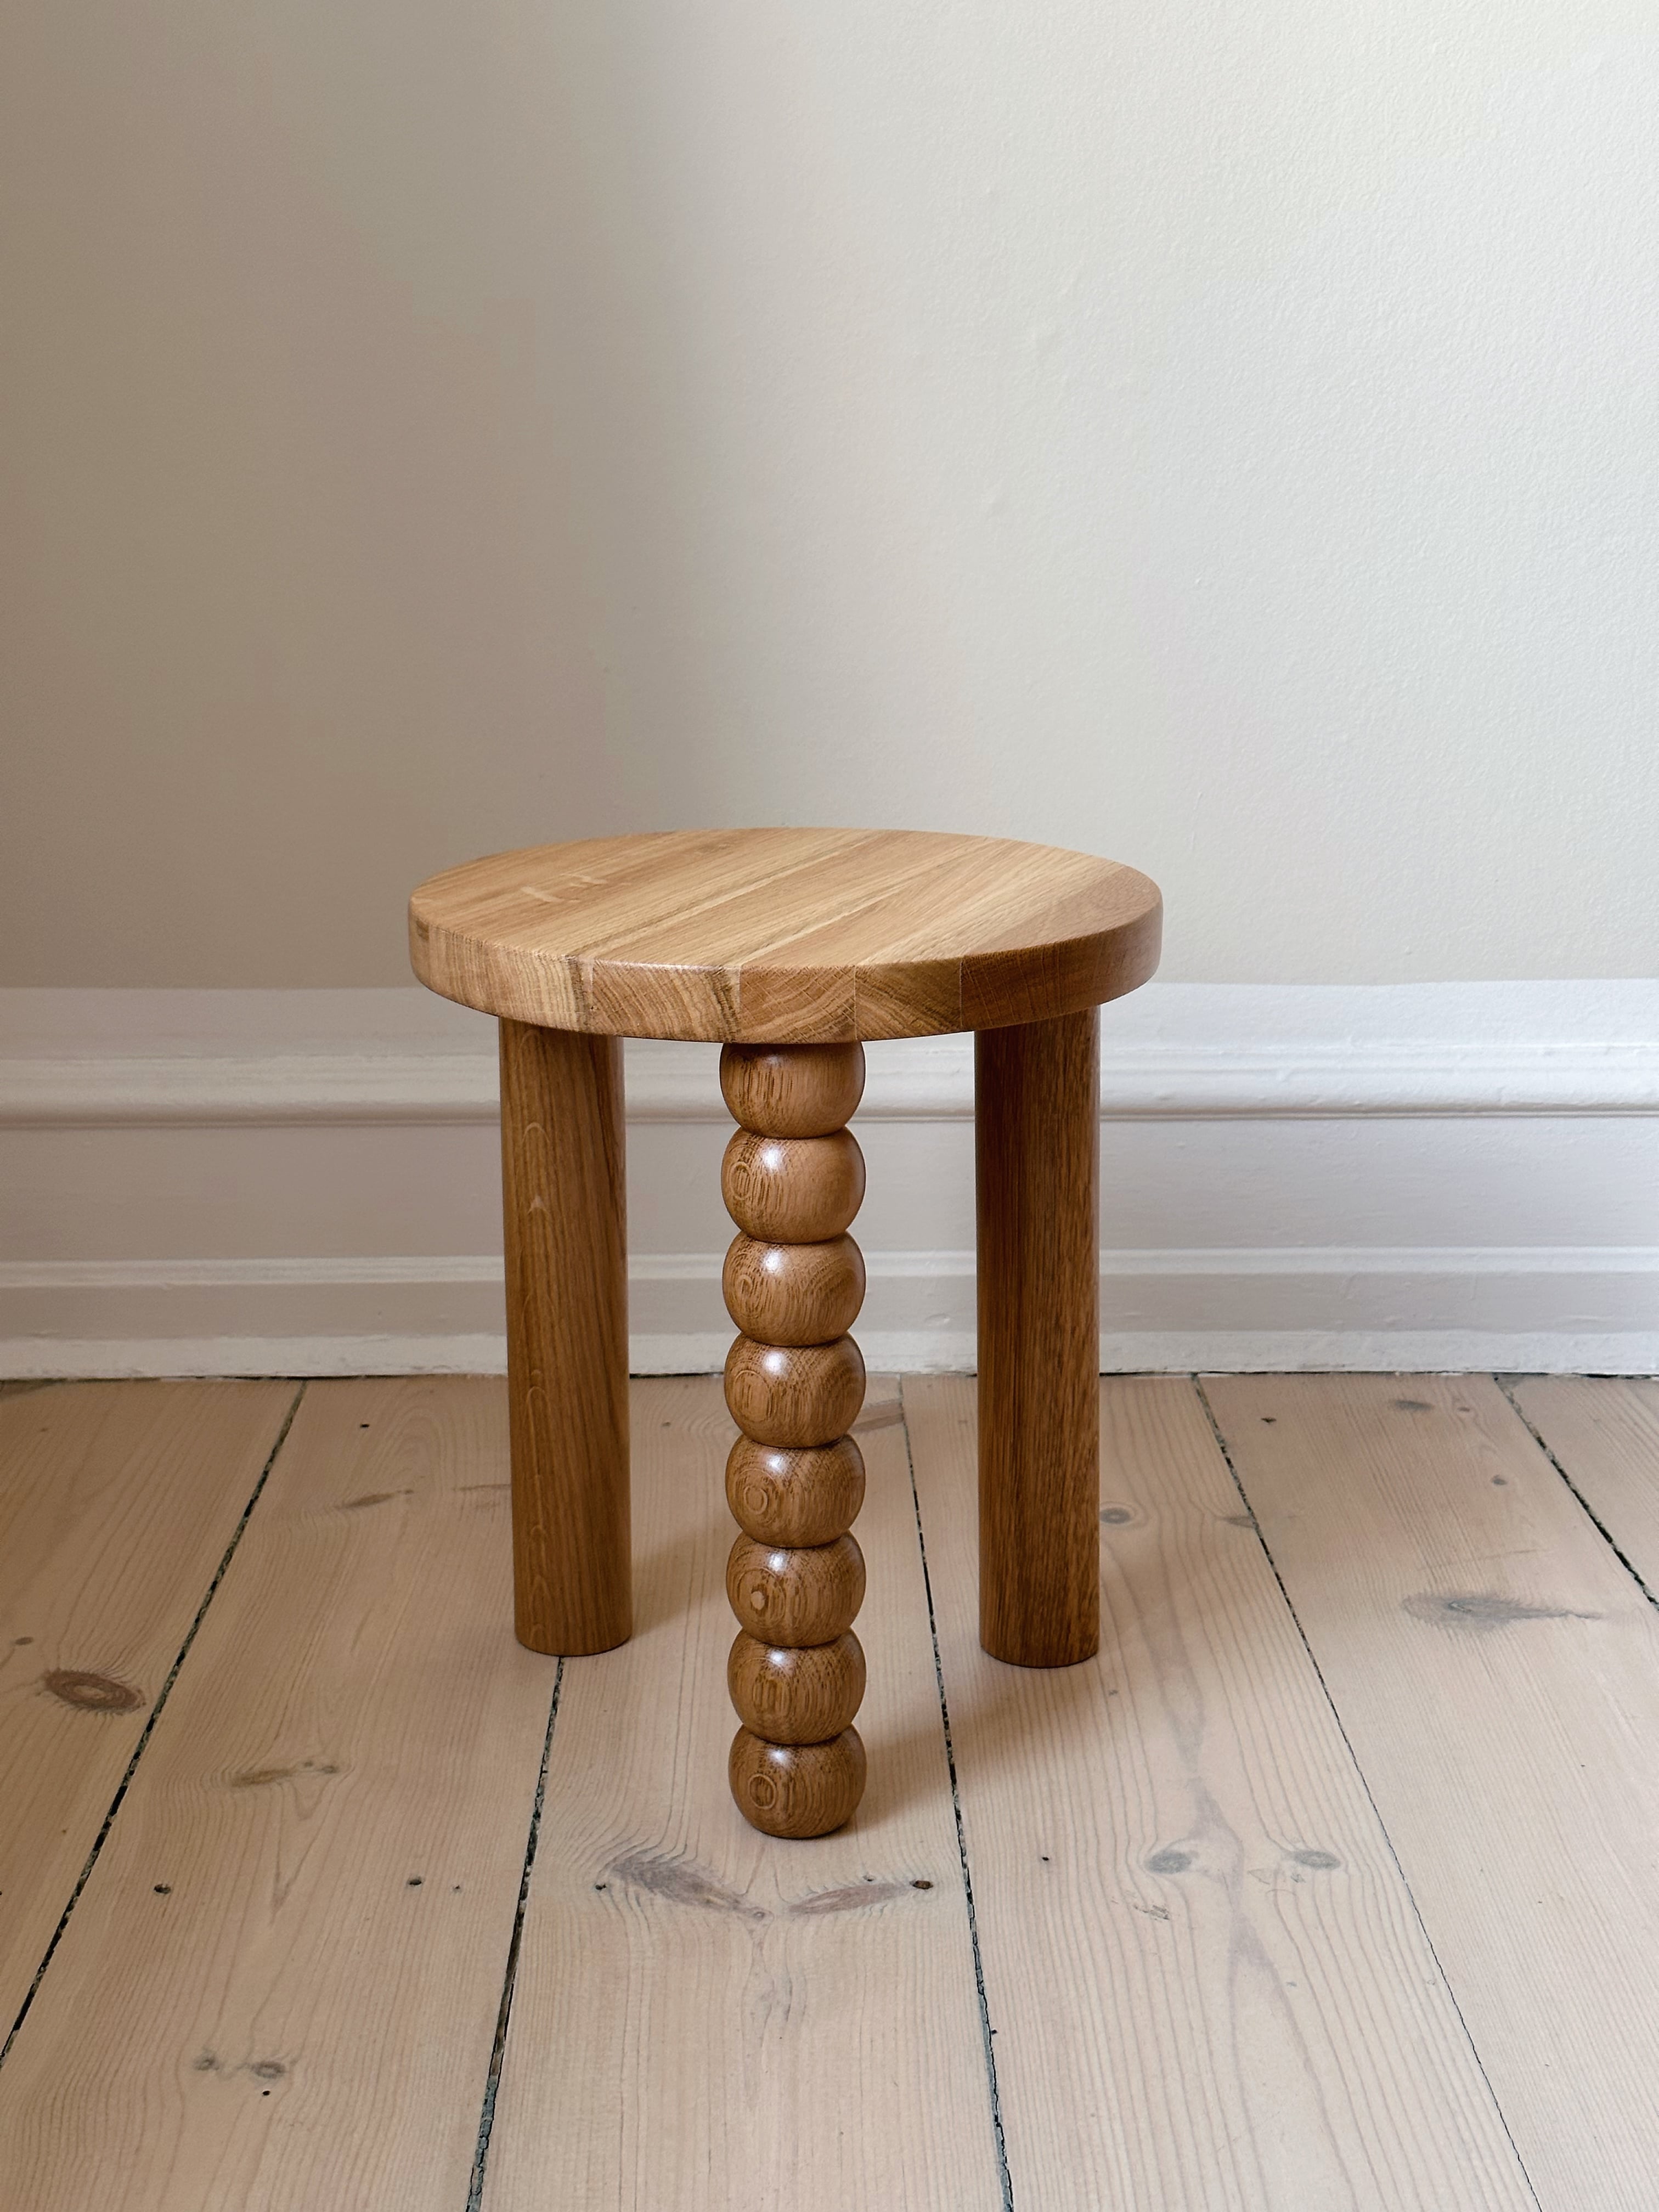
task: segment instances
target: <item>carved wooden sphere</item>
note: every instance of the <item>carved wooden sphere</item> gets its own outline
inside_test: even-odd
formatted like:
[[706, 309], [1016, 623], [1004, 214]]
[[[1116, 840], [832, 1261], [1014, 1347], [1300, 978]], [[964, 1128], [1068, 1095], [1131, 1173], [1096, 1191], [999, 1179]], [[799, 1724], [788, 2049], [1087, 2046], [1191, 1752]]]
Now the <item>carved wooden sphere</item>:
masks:
[[828, 1543], [851, 1526], [860, 1510], [866, 1486], [864, 1463], [858, 1443], [848, 1435], [827, 1446], [794, 1449], [765, 1444], [741, 1435], [733, 1445], [726, 1468], [726, 1495], [733, 1516], [747, 1535], [769, 1547], [812, 1547]]
[[722, 1093], [733, 1118], [745, 1129], [779, 1137], [802, 1138], [823, 1135], [841, 1129], [856, 1110], [865, 1083], [865, 1060], [860, 1043], [777, 1045], [726, 1044], [721, 1054], [720, 1073]]
[[830, 1344], [788, 1347], [760, 1343], [739, 1335], [730, 1348], [725, 1367], [725, 1395], [731, 1415], [745, 1434], [760, 1443], [791, 1446], [825, 1445], [835, 1441], [850, 1429], [862, 1404], [866, 1381], [862, 1357], [854, 1339], [844, 1336]]
[[866, 1770], [866, 1752], [856, 1729], [849, 1728], [828, 1742], [794, 1746], [767, 1742], [745, 1728], [738, 1731], [728, 1759], [728, 1778], [734, 1800], [750, 1825], [774, 1837], [799, 1838], [827, 1834], [843, 1825], [856, 1809], [864, 1790]]
[[728, 1658], [727, 1678], [732, 1705], [744, 1727], [771, 1743], [799, 1744], [825, 1741], [843, 1731], [856, 1716], [866, 1687], [866, 1662], [859, 1639], [849, 1630], [828, 1644], [809, 1647], [781, 1647], [765, 1644], [745, 1632], [736, 1637]]
[[865, 1266], [858, 1246], [848, 1235], [806, 1244], [764, 1243], [741, 1233], [728, 1249], [721, 1281], [727, 1310], [737, 1327], [753, 1340], [787, 1346], [826, 1343], [847, 1333], [862, 1304], [866, 1285]]
[[865, 1164], [856, 1140], [845, 1128], [829, 1135], [797, 1139], [765, 1136], [740, 1129], [732, 1135], [722, 1162], [721, 1188], [726, 1209], [741, 1231], [760, 1241], [793, 1243], [818, 1242], [840, 1236], [856, 1215], [865, 1193]]
[[862, 1553], [851, 1534], [844, 1534], [829, 1544], [807, 1547], [765, 1547], [742, 1534], [734, 1541], [726, 1569], [726, 1592], [733, 1613], [745, 1632], [763, 1644], [791, 1649], [831, 1643], [850, 1627], [865, 1595], [866, 1572]]

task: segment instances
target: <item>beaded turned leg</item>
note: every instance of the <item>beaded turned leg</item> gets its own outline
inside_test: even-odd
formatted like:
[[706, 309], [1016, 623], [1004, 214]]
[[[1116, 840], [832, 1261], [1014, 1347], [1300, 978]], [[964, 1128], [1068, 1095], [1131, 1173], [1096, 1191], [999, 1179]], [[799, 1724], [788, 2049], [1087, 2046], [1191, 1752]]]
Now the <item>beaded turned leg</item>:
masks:
[[739, 1231], [727, 1255], [722, 1282], [728, 1310], [740, 1331], [726, 1363], [726, 1402], [742, 1432], [728, 1459], [726, 1494], [742, 1530], [728, 1560], [726, 1591], [741, 1627], [728, 1661], [728, 1687], [741, 1723], [728, 1759], [732, 1795], [747, 1820], [769, 1835], [799, 1838], [829, 1833], [849, 1819], [863, 1794], [866, 1758], [852, 1722], [865, 1690], [865, 1656], [850, 1626], [864, 1596], [865, 1563], [849, 1529], [866, 1486], [861, 1455], [848, 1431], [863, 1401], [866, 1371], [848, 1329], [864, 1298], [863, 1258], [846, 1231], [863, 1199], [863, 1156], [844, 1124], [857, 1106], [865, 1079], [862, 1048], [858, 1045], [727, 1046], [720, 1066], [723, 1096], [739, 1126], [725, 1154], [721, 1189]]

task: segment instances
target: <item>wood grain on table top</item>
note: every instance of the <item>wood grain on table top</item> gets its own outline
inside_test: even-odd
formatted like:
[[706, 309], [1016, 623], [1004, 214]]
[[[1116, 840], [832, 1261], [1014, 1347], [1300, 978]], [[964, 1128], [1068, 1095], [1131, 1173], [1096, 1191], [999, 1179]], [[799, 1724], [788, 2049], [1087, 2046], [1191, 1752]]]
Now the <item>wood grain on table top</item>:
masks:
[[1014, 841], [924, 832], [755, 829], [644, 834], [532, 848], [477, 860], [429, 879], [410, 900], [410, 954], [417, 976], [437, 993], [483, 1011], [550, 1028], [665, 1038], [819, 1041], [926, 1035], [1048, 1019], [1113, 999], [1144, 982], [1158, 963], [1162, 907], [1156, 885], [1135, 870], [1093, 856]]

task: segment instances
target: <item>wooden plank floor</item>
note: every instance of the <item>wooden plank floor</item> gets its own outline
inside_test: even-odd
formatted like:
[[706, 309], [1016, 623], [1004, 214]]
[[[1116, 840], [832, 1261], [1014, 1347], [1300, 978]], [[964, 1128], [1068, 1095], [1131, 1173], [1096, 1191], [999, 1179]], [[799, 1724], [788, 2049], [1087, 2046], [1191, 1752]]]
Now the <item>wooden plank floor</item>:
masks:
[[63, 1384], [0, 1399], [0, 2041], [24, 2005], [57, 1926], [297, 1395], [288, 1382]]
[[1574, 1377], [1116, 1378], [1103, 1383], [1103, 1654], [1081, 1668], [1036, 1674], [988, 1662], [974, 1637], [973, 1385], [951, 1377], [873, 1387], [866, 1413], [869, 1796], [841, 1837], [793, 1846], [754, 1837], [725, 1799], [723, 1411], [712, 1381], [635, 1385], [637, 1636], [622, 1651], [562, 1664], [520, 1651], [510, 1637], [503, 1386], [468, 1377], [308, 1384], [74, 1384], [0, 1395], [0, 2206], [33, 2212], [653, 2212], [670, 2207], [1140, 2212], [1644, 2212], [1659, 2200], [1658, 1790], [1659, 1389]]
[[1650, 1596], [1659, 1600], [1659, 1382], [1650, 1378], [1519, 1377], [1508, 1392], [1516, 1407]]
[[1616, 2212], [1659, 2198], [1659, 1617], [1493, 1380], [1484, 1377], [1219, 1377], [1206, 1387], [1228, 1448], [1541, 2202], [1586, 2212]]
[[312, 1383], [0, 2077], [0, 2202], [42, 2212], [184, 2212], [184, 2208], [455, 2207], [465, 2202], [557, 1663], [524, 1651], [499, 1626], [508, 1615], [506, 1403], [497, 1384], [464, 1380]]
[[1114, 1381], [1103, 1387], [1102, 1654], [1088, 1665], [1050, 1672], [1001, 1667], [977, 1648], [974, 1383], [954, 1376], [907, 1383], [905, 1397], [946, 1684], [1011, 2168], [1044, 2212], [1343, 2205], [1384, 2212], [1528, 2208], [1533, 2200], [1380, 1824], [1193, 1388], [1180, 1378]]
[[622, 1653], [568, 1664], [490, 2154], [484, 2212], [538, 2212], [550, 2205], [674, 2207], [678, 2212], [837, 2212], [852, 2204], [994, 2212], [1000, 2200], [975, 1984], [911, 1492], [896, 1393], [872, 1389], [859, 1430], [869, 1479], [859, 1532], [871, 1566], [860, 1627], [871, 1685], [858, 1722], [873, 1757], [871, 1781], [856, 1822], [836, 1836], [782, 1846], [751, 1831], [731, 1806], [724, 1767], [735, 1723], [724, 1690], [732, 1626], [723, 1577], [733, 1532], [720, 1487], [732, 1431], [717, 1379], [636, 1386], [635, 1485], [642, 1537], [637, 1634]]

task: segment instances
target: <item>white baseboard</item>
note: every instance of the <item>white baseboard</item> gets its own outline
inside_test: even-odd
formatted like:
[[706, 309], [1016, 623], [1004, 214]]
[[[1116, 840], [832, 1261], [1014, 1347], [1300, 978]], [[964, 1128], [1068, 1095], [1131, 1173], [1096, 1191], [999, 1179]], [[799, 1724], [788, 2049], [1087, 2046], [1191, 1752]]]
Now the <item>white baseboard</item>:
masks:
[[[1102, 1364], [1106, 1370], [1469, 1368], [1650, 1372], [1659, 1367], [1659, 984], [1593, 982], [1382, 988], [1151, 987], [1103, 1015]], [[499, 1371], [503, 1363], [493, 1024], [413, 991], [268, 993], [0, 992], [0, 1376]], [[858, 1225], [871, 1279], [859, 1337], [872, 1370], [962, 1370], [973, 1366], [971, 1040], [873, 1047], [860, 1128], [871, 1189]], [[637, 1372], [701, 1372], [719, 1366], [731, 1333], [719, 1297], [718, 1158], [728, 1128], [709, 1046], [629, 1047], [632, 1358]]]
[[[1102, 1255], [1102, 1371], [1445, 1369], [1648, 1372], [1658, 1364], [1655, 1329], [1625, 1325], [1659, 1313], [1659, 1249], [1624, 1247], [1472, 1249], [1109, 1250]], [[0, 1358], [5, 1375], [502, 1372], [501, 1262], [489, 1255], [309, 1260], [0, 1262]], [[963, 1251], [867, 1255], [873, 1326], [859, 1329], [872, 1371], [967, 1371], [975, 1365], [973, 1254]], [[718, 1298], [720, 1254], [636, 1255], [630, 1271], [636, 1373], [708, 1372], [720, 1367], [732, 1334]], [[154, 1333], [122, 1334], [136, 1316]], [[1313, 1325], [1261, 1327], [1262, 1317]]]

